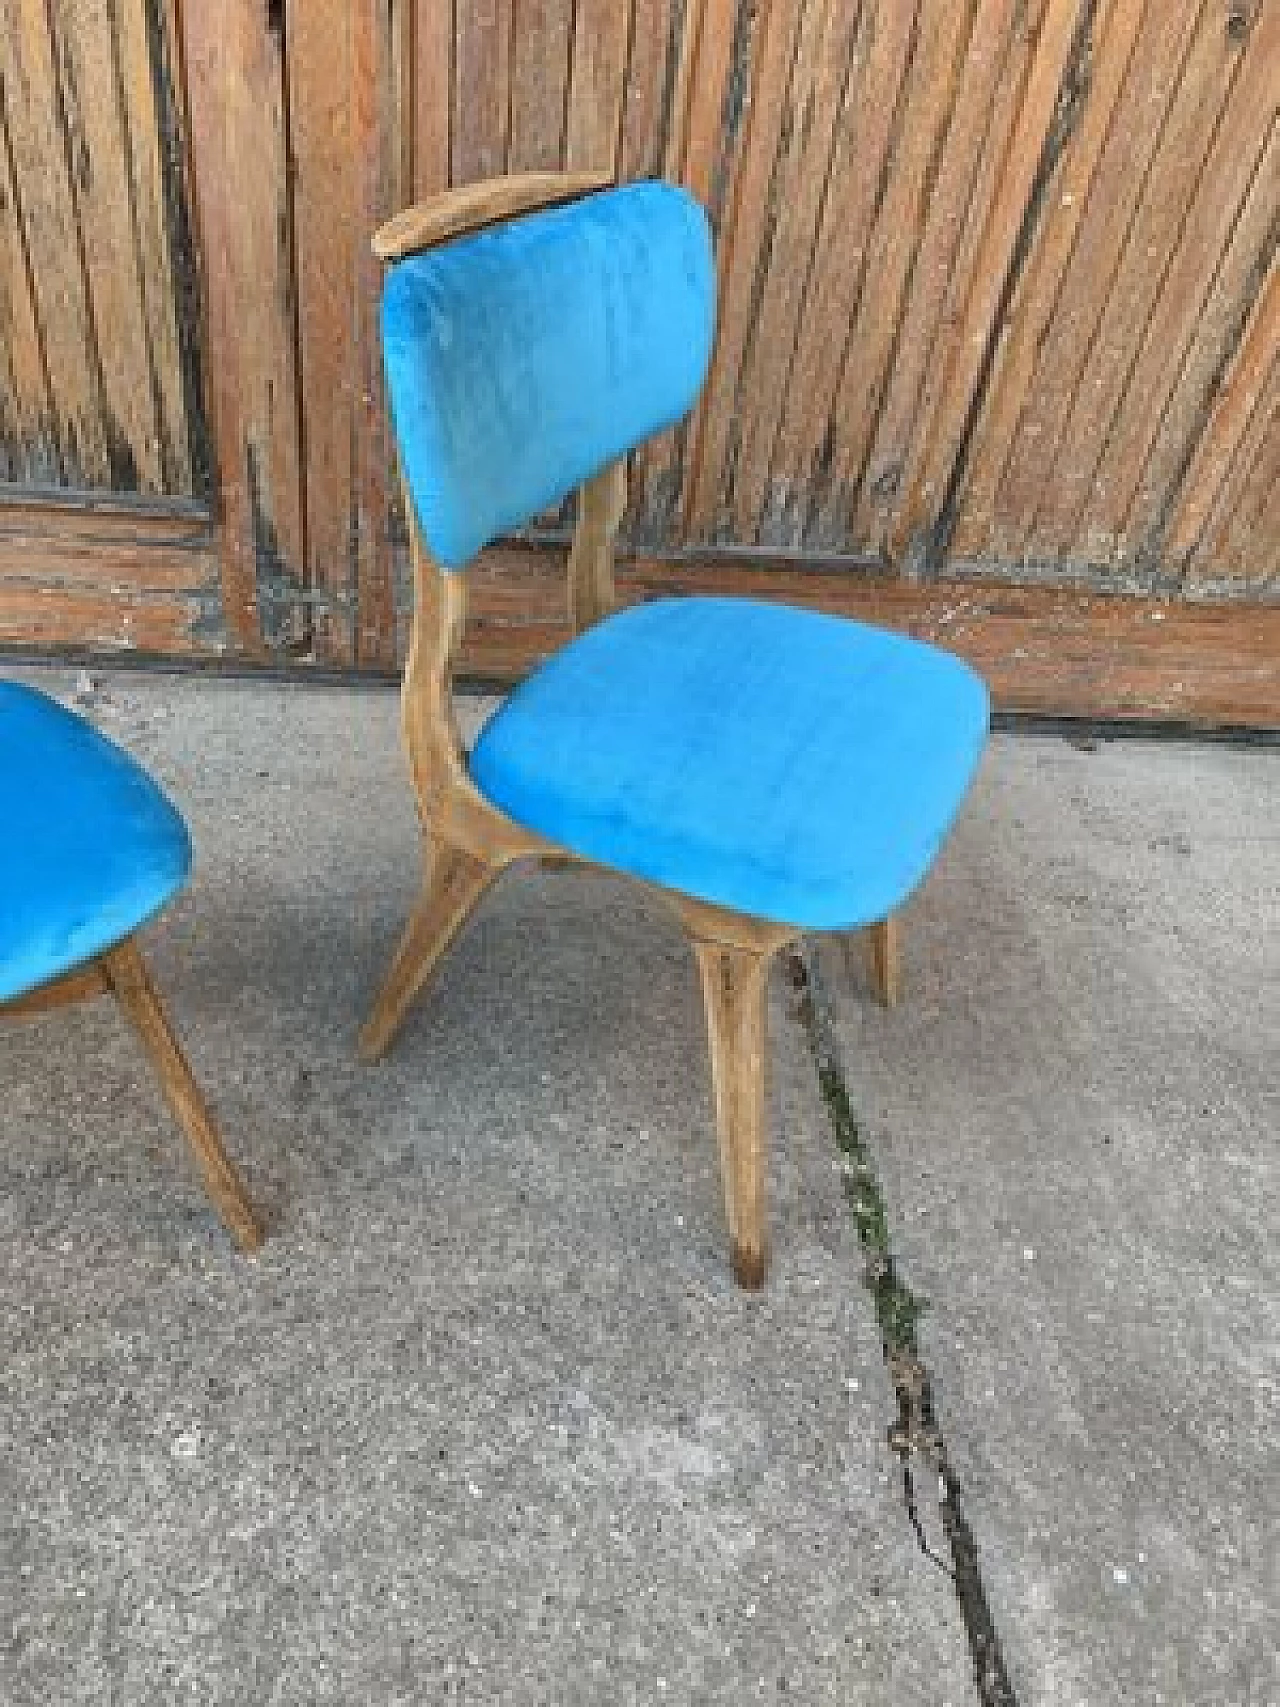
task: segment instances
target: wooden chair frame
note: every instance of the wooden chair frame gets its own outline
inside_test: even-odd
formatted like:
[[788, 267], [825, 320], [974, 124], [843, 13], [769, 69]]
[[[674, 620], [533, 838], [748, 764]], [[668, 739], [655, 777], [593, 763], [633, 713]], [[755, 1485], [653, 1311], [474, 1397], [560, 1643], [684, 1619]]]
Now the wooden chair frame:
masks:
[[[358, 1042], [362, 1058], [373, 1061], [387, 1049], [414, 999], [495, 878], [522, 860], [584, 868], [589, 862], [515, 824], [481, 795], [472, 782], [454, 717], [452, 679], [466, 614], [466, 573], [443, 571], [432, 559], [418, 529], [412, 496], [405, 488], [415, 603], [402, 695], [402, 727], [425, 843], [423, 887], [385, 982]], [[800, 929], [730, 912], [669, 890], [655, 889], [680, 917], [694, 949], [704, 995], [724, 1192], [734, 1276], [743, 1287], [760, 1288], [767, 1268], [765, 1189], [767, 1125], [767, 994], [769, 966], [775, 954], [803, 934]], [[541, 174], [469, 186], [407, 210], [378, 233], [373, 246], [381, 259], [390, 261], [482, 226], [607, 186], [609, 177]], [[579, 488], [578, 515], [568, 561], [568, 604], [572, 629], [577, 634], [615, 611], [614, 543], [626, 502], [626, 463], [619, 459]], [[873, 972], [883, 1001], [895, 1000], [898, 984], [896, 930], [890, 919], [873, 928]]]
[[0, 1018], [21, 1018], [108, 994], [114, 995], [135, 1028], [154, 1067], [167, 1100], [191, 1150], [209, 1196], [238, 1248], [249, 1254], [263, 1243], [263, 1230], [235, 1168], [223, 1149], [213, 1118], [187, 1062], [134, 936], [130, 936], [92, 961], [21, 996], [0, 1003]]

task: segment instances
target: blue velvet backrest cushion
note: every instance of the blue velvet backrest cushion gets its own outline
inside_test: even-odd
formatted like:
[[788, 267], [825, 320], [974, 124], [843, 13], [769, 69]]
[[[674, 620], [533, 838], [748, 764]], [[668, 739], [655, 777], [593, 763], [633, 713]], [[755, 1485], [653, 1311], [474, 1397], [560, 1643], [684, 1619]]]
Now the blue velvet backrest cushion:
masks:
[[566, 206], [537, 212], [409, 257], [389, 271], [382, 299], [382, 334], [390, 403], [402, 464], [427, 548], [445, 568], [460, 569], [489, 541], [555, 503], [612, 460], [683, 416], [695, 400], [707, 368], [714, 330], [714, 268], [707, 220], [697, 201], [672, 186], [648, 181], [594, 194]]

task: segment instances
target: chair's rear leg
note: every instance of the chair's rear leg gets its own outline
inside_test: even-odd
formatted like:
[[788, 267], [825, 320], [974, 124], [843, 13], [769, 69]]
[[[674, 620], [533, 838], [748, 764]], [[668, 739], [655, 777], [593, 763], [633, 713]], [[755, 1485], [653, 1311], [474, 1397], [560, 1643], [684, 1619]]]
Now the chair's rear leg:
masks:
[[245, 1252], [255, 1251], [262, 1243], [263, 1231], [238, 1175], [223, 1148], [210, 1112], [180, 1047], [139, 949], [129, 939], [102, 955], [100, 963], [110, 988], [130, 1017], [155, 1068], [168, 1101], [200, 1169], [208, 1193], [235, 1242]]
[[772, 953], [694, 938], [694, 947], [701, 977], [707, 1019], [723, 1185], [730, 1236], [733, 1273], [740, 1286], [755, 1290], [763, 1285], [767, 1266], [765, 1183], [767, 1151], [766, 1064], [767, 1038], [767, 982]]
[[388, 1047], [413, 1000], [502, 868], [499, 864], [481, 860], [467, 850], [437, 841], [428, 855], [428, 867], [423, 889], [409, 920], [386, 981], [359, 1038], [359, 1053], [366, 1062], [379, 1058]]
[[902, 968], [901, 932], [898, 916], [892, 913], [869, 929], [871, 952], [873, 989], [881, 1004], [887, 1008], [894, 1008], [901, 998]]

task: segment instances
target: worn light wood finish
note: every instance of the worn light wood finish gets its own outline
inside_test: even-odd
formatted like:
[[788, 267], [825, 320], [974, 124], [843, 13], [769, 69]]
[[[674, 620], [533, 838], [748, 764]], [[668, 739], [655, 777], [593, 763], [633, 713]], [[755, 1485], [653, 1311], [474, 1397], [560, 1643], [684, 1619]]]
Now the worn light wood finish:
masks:
[[111, 987], [100, 964], [95, 962], [42, 985], [24, 995], [0, 1004], [0, 1013], [9, 1018], [25, 1018], [106, 994]]
[[390, 263], [465, 234], [541, 208], [562, 204], [608, 186], [613, 181], [611, 172], [581, 171], [572, 173], [534, 172], [484, 180], [432, 197], [405, 210], [380, 226], [373, 238], [373, 251], [380, 260]]
[[628, 501], [626, 460], [617, 460], [580, 488], [579, 513], [568, 561], [569, 604], [570, 623], [575, 633], [580, 633], [614, 611], [617, 602], [613, 570], [615, 537]]
[[263, 1230], [236, 1170], [224, 1150], [213, 1118], [189, 1067], [135, 939], [129, 937], [92, 962], [21, 997], [0, 1004], [0, 1018], [22, 1018], [109, 993], [115, 996], [134, 1026], [155, 1069], [166, 1098], [190, 1148], [210, 1198], [239, 1248], [250, 1254], [263, 1243]]
[[704, 994], [723, 1186], [734, 1277], [743, 1288], [758, 1289], [764, 1285], [768, 1258], [765, 1198], [768, 1130], [766, 1073], [768, 972], [772, 957], [767, 952], [695, 938], [693, 945]]
[[901, 924], [897, 915], [892, 915], [870, 928], [867, 934], [870, 945], [873, 988], [882, 1005], [891, 1009], [900, 1003], [902, 988], [902, 959]]

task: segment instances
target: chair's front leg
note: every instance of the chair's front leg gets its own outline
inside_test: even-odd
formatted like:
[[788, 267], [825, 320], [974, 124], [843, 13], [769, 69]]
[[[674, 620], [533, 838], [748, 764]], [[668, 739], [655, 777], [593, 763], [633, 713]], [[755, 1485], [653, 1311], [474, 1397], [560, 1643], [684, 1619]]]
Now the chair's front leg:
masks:
[[767, 983], [772, 950], [733, 946], [695, 937], [693, 943], [702, 983], [707, 1021], [722, 1173], [734, 1277], [743, 1288], [759, 1289], [764, 1283], [768, 1259], [765, 1196], [767, 1149], [766, 1062], [767, 1046]]
[[896, 1006], [900, 1000], [902, 980], [902, 956], [900, 924], [897, 914], [891, 914], [869, 929], [872, 967], [872, 981], [875, 994], [883, 1006], [890, 1009]]
[[406, 927], [386, 981], [358, 1041], [361, 1058], [370, 1062], [384, 1054], [413, 1000], [503, 867], [501, 861], [485, 861], [466, 849], [437, 840], [427, 852], [427, 869], [421, 894]]
[[238, 1246], [245, 1252], [254, 1252], [263, 1242], [263, 1232], [234, 1166], [225, 1153], [209, 1110], [176, 1038], [142, 956], [132, 940], [127, 939], [101, 956], [100, 964], [107, 983], [131, 1019], [156, 1070], [167, 1099], [201, 1171], [209, 1195]]

